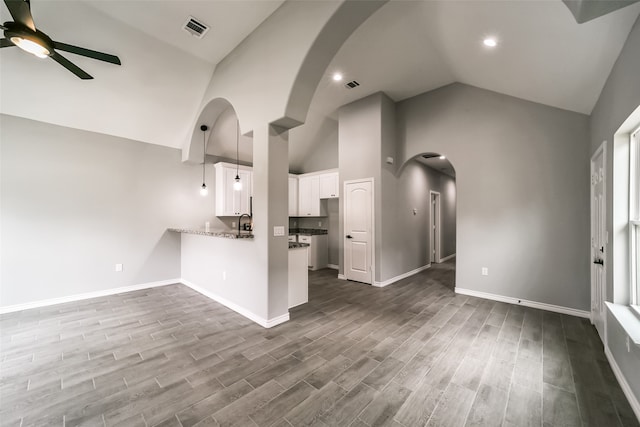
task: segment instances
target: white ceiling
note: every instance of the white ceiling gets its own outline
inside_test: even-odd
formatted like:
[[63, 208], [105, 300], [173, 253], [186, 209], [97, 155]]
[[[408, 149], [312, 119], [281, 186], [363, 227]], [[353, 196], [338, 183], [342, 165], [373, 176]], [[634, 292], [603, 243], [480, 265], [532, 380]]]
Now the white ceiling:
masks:
[[[640, 10], [640, 2], [580, 25], [561, 0], [506, 1], [462, 0], [422, 1], [392, 0], [365, 22], [342, 47], [329, 66], [315, 93], [306, 125], [291, 131], [290, 159], [294, 169], [314, 147], [336, 138], [336, 108], [375, 92], [384, 91], [396, 102], [456, 81], [564, 109], [589, 114]], [[36, 25], [56, 40], [118, 55], [123, 62], [121, 67], [68, 54], [64, 55], [94, 76], [96, 80], [82, 81], [51, 60], [39, 60], [12, 47], [0, 50], [0, 112], [8, 114], [173, 147], [181, 147], [188, 134], [216, 64], [281, 4], [282, 0], [233, 0], [223, 1], [145, 0], [120, 1], [112, 0], [31, 0]], [[180, 29], [190, 14], [212, 27], [204, 39], [198, 40]], [[346, 81], [356, 79], [362, 86], [349, 90], [329, 78], [333, 71], [343, 71]], [[221, 128], [231, 132], [216, 137], [229, 143], [223, 152], [235, 151], [235, 133], [221, 121]], [[498, 37], [498, 47], [490, 51], [482, 46], [482, 39], [489, 34]], [[3, 3], [0, 9], [1, 21], [12, 20]]]
[[[103, 13], [166, 43], [208, 62], [215, 65], [229, 53], [261, 23], [282, 4], [284, 0], [226, 0], [204, 1], [200, 0], [162, 1], [155, 0], [133, 1], [82, 0]], [[182, 29], [189, 15], [210, 27], [204, 38], [198, 39]]]
[[[0, 112], [59, 125], [122, 137], [180, 149], [191, 133], [191, 126], [217, 62], [233, 49], [281, 4], [283, 0], [203, 1], [169, 1], [147, 0], [119, 1], [73, 0], [67, 1], [32, 0], [31, 7], [36, 26], [55, 40], [117, 55], [122, 61], [121, 67], [63, 52], [64, 56], [93, 76], [94, 80], [82, 81], [50, 59], [40, 60], [13, 47], [0, 49]], [[190, 14], [212, 27], [203, 39], [196, 39], [181, 29]], [[1, 22], [13, 20], [2, 1], [0, 8]]]
[[[385, 5], [360, 27], [345, 43], [332, 61], [314, 95], [310, 115], [330, 115], [335, 118], [337, 107], [382, 90], [396, 102], [453, 82], [460, 82], [536, 102], [581, 113], [590, 114], [629, 32], [640, 12], [640, 2], [583, 24], [577, 24], [570, 11], [560, 0], [510, 1], [455, 0], [439, 1], [409, 1], [395, 0]], [[325, 139], [325, 135], [317, 135], [314, 124], [296, 129], [296, 139], [290, 148], [290, 161], [297, 166], [313, 144]], [[500, 44], [494, 49], [486, 49], [481, 42], [487, 36], [496, 36]], [[330, 75], [337, 70], [346, 77], [342, 83], [333, 82]], [[353, 89], [346, 89], [343, 83], [355, 79], [362, 85]]]

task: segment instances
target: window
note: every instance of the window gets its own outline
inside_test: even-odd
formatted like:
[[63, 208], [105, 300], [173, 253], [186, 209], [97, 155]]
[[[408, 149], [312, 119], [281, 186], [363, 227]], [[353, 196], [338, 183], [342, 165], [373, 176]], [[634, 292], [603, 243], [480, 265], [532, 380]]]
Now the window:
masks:
[[630, 148], [630, 179], [629, 186], [630, 192], [629, 205], [630, 251], [631, 257], [630, 261], [631, 269], [631, 304], [635, 305], [637, 310], [640, 310], [640, 208], [640, 127], [631, 133]]

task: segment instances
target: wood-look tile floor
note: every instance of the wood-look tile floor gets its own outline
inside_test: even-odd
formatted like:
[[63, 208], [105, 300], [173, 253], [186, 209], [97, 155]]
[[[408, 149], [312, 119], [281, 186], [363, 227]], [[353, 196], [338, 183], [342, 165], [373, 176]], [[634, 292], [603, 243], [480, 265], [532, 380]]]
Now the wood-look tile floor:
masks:
[[0, 426], [112, 426], [381, 426], [639, 426], [608, 364], [593, 326], [583, 319], [453, 294], [453, 263], [445, 263], [382, 289], [336, 279], [336, 271], [326, 270], [310, 273], [310, 302], [291, 311], [291, 322], [267, 330], [184, 286], [174, 285], [0, 316], [1, 340]]

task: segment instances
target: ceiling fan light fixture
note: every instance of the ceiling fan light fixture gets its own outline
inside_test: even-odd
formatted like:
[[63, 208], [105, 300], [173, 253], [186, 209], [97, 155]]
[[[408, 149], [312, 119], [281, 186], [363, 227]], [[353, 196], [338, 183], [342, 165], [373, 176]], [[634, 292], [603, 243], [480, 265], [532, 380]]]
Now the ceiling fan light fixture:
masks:
[[39, 44], [37, 39], [33, 39], [19, 36], [14, 36], [10, 38], [12, 43], [21, 49], [40, 58], [47, 58], [51, 53], [51, 51], [40, 43]]

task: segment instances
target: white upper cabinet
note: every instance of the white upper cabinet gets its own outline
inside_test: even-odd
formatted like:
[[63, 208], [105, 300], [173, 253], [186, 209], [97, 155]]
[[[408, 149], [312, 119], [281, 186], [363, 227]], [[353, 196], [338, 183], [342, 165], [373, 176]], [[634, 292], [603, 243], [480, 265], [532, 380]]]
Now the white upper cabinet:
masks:
[[337, 170], [326, 170], [297, 176], [297, 211], [293, 207], [294, 201], [292, 196], [293, 190], [293, 179], [291, 175], [289, 178], [289, 216], [294, 216], [303, 217], [307, 216], [314, 217], [327, 216], [327, 211], [326, 202], [322, 204], [321, 199], [339, 198], [339, 175]]
[[223, 163], [217, 163], [214, 165], [216, 173], [216, 206], [215, 208], [216, 216], [236, 216], [250, 212], [250, 198], [252, 194], [252, 173], [251, 168], [241, 166], [237, 172], [242, 184], [242, 190], [238, 191], [234, 190], [233, 186], [235, 181], [236, 171], [236, 166], [231, 164]]
[[320, 216], [319, 178], [319, 176], [316, 175], [312, 176], [308, 176], [300, 177], [298, 181], [299, 188], [298, 211], [298, 216]]
[[332, 172], [319, 175], [319, 199], [335, 198], [339, 198], [339, 177], [338, 172]]
[[288, 180], [288, 184], [289, 216], [294, 217], [298, 216], [298, 178], [294, 176], [289, 176]]

